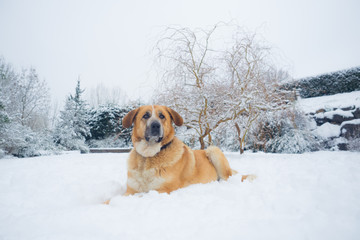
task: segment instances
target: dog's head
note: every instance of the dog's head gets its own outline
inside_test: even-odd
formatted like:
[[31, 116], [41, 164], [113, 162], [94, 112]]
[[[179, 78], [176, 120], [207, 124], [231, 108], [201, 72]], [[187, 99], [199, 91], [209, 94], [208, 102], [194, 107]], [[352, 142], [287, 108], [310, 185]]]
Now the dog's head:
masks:
[[153, 105], [146, 106], [142, 106], [136, 109], [129, 112], [123, 119], [122, 123], [124, 128], [129, 128], [133, 123], [134, 125], [132, 136], [132, 139], [135, 150], [140, 154], [145, 157], [151, 157], [157, 154], [161, 149], [161, 147], [171, 142], [174, 137], [175, 133], [172, 123], [173, 121], [177, 126], [181, 126], [183, 124], [183, 120], [181, 116], [175, 111], [165, 106]]

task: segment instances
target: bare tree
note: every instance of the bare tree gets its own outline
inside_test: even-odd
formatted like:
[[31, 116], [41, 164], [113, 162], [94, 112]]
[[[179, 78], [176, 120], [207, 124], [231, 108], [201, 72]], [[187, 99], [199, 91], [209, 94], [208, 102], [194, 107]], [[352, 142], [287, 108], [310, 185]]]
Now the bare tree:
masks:
[[35, 69], [31, 68], [28, 70], [23, 70], [19, 83], [19, 88], [17, 93], [19, 101], [19, 120], [23, 126], [28, 126], [34, 130], [48, 127], [48, 111], [50, 103], [49, 91], [46, 83], [44, 80], [40, 80], [37, 73]]
[[[161, 68], [162, 79], [160, 89], [156, 94], [155, 101], [169, 105], [181, 113], [185, 119], [185, 126], [195, 129], [202, 149], [208, 144], [212, 143], [212, 134], [220, 125], [231, 122], [239, 135], [239, 143], [242, 150], [245, 143], [246, 134], [254, 121], [262, 111], [274, 110], [283, 106], [285, 100], [282, 95], [277, 89], [277, 72], [269, 60], [270, 49], [258, 40], [256, 34], [243, 31], [237, 26], [232, 26], [224, 24], [219, 24], [208, 30], [198, 29], [193, 30], [186, 28], [167, 28], [156, 45], [157, 55]], [[224, 29], [234, 33], [231, 39], [224, 39]]]
[[21, 74], [17, 74], [12, 68], [10, 64], [5, 64], [4, 59], [1, 67], [2, 77], [0, 84], [1, 88], [1, 101], [2, 101], [11, 121], [19, 123], [23, 126], [29, 127], [33, 130], [38, 130], [47, 128], [48, 122], [48, 112], [50, 99], [49, 92], [46, 82], [44, 80], [40, 80], [35, 68], [25, 69], [22, 70]]
[[94, 88], [93, 88], [89, 91], [89, 95], [87, 97], [89, 101], [91, 107], [98, 107], [102, 105], [113, 104], [118, 105], [124, 105], [127, 99], [126, 93], [119, 87], [113, 87], [109, 88], [104, 85], [104, 84], [100, 83]]
[[11, 64], [6, 63], [4, 59], [0, 57], [0, 119], [0, 144], [0, 148], [8, 154], [22, 157], [38, 155], [40, 150], [48, 150], [53, 148], [52, 139], [48, 131], [48, 108], [50, 99], [45, 81], [39, 79], [38, 75], [34, 68], [25, 69], [19, 73], [14, 70]]
[[166, 61], [166, 65], [164, 71], [161, 91], [157, 95], [157, 101], [167, 104], [181, 112], [187, 121], [184, 123], [187, 127], [195, 129], [202, 148], [205, 148], [205, 138], [208, 137], [208, 141], [211, 142], [211, 130], [224, 119], [220, 118], [214, 123], [214, 118], [209, 118], [209, 115], [213, 113], [215, 101], [208, 93], [212, 90], [210, 86], [216, 81], [215, 77], [216, 63], [213, 59], [217, 57], [217, 53], [210, 48], [210, 40], [217, 26], [208, 31], [198, 29], [194, 31], [187, 28], [167, 28], [164, 35], [157, 44], [158, 55], [157, 59]]

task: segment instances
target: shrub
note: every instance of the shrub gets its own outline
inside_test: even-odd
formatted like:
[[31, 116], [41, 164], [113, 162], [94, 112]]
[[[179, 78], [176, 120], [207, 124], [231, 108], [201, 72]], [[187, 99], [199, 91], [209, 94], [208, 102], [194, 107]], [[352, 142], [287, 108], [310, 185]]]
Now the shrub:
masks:
[[13, 155], [19, 157], [30, 157], [42, 155], [46, 155], [51, 153], [56, 152], [57, 149], [52, 141], [52, 137], [49, 132], [44, 131], [42, 132], [34, 132], [28, 127], [15, 123], [9, 123], [1, 129], [0, 138], [0, 148], [7, 154]]
[[319, 149], [319, 145], [313, 136], [310, 132], [306, 130], [296, 129], [290, 129], [284, 132], [281, 136], [277, 136], [276, 138], [271, 139], [267, 142], [265, 146], [267, 152], [280, 153], [302, 153], [310, 151], [314, 151]]
[[348, 144], [347, 146], [349, 151], [351, 151], [360, 152], [360, 138], [352, 138], [348, 140]]
[[299, 93], [302, 98], [307, 98], [327, 95], [331, 95], [339, 93], [349, 92], [356, 91], [360, 90], [360, 67], [352, 68], [352, 69], [335, 72], [307, 78], [301, 79], [293, 83], [284, 85], [284, 89], [297, 89]]
[[320, 147], [315, 136], [310, 131], [310, 120], [304, 117], [303, 113], [295, 109], [287, 109], [276, 113], [270, 112], [258, 119], [257, 123], [249, 135], [249, 139], [250, 147], [255, 151], [262, 151], [276, 153], [300, 153], [318, 150]]

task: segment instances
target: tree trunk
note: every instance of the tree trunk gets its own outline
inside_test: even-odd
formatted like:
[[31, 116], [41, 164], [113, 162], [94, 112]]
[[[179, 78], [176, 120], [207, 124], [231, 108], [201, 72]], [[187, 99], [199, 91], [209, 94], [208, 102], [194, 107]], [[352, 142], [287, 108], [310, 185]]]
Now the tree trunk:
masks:
[[201, 135], [199, 138], [199, 139], [202, 151], [204, 148], [205, 150], [205, 144], [204, 139]]
[[212, 145], [212, 137], [210, 133], [210, 131], [208, 131], [208, 144], [211, 145]]
[[244, 149], [242, 140], [241, 135], [241, 131], [239, 126], [236, 122], [235, 124], [235, 127], [237, 131], [239, 144], [240, 148], [240, 154], [243, 154], [244, 153]]

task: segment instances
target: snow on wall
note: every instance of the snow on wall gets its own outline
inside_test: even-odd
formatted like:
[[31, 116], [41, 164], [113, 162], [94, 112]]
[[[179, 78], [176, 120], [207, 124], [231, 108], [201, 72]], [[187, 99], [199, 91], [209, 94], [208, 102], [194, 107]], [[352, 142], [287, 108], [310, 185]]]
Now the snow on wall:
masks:
[[340, 130], [342, 128], [338, 125], [336, 125], [328, 123], [324, 123], [324, 124], [315, 129], [314, 132], [317, 136], [319, 136], [324, 139], [338, 137], [340, 136]]
[[341, 126], [342, 127], [347, 124], [359, 125], [360, 123], [360, 119], [355, 119], [353, 120], [347, 121], [342, 123]]
[[332, 111], [326, 112], [322, 112], [315, 114], [315, 117], [318, 118], [326, 118], [331, 119], [335, 116], [333, 115], [338, 115], [349, 118], [353, 117], [353, 115], [351, 111], [345, 111], [341, 109], [338, 108], [338, 109]]
[[353, 91], [355, 92], [337, 94], [329, 96], [325, 96], [312, 98], [300, 99], [297, 102], [297, 106], [306, 113], [310, 113], [313, 112], [313, 113], [320, 109], [325, 109], [342, 108], [351, 106], [360, 107], [360, 91]]
[[310, 116], [315, 124], [312, 128], [312, 132], [318, 137], [323, 140], [323, 146], [328, 149], [336, 149], [356, 151], [360, 151], [360, 146], [355, 139], [360, 138], [360, 121], [359, 117], [360, 107], [360, 91], [354, 91], [356, 92], [345, 93], [327, 96], [303, 99], [299, 99], [296, 104], [300, 109], [304, 111], [306, 115]]

